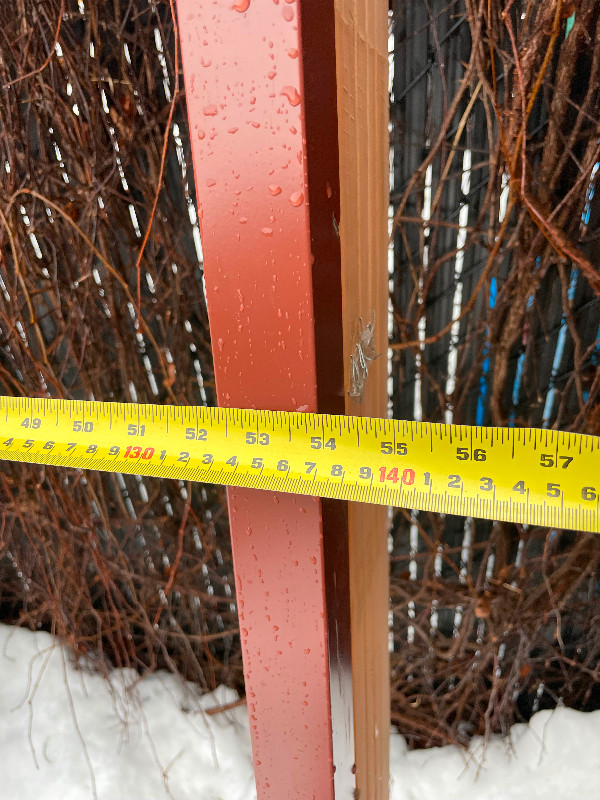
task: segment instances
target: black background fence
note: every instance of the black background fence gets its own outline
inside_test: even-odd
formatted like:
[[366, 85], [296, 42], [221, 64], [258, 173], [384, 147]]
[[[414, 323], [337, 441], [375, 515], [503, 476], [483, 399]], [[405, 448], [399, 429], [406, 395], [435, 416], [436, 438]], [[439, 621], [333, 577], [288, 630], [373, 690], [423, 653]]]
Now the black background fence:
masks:
[[[600, 434], [598, 223], [600, 209], [594, 191], [599, 152], [599, 1], [477, 3], [472, 0], [402, 0], [390, 10], [393, 267], [391, 278], [393, 411], [395, 417], [485, 425], [546, 426]], [[23, 0], [0, 8], [0, 392], [11, 395], [213, 405], [215, 396], [182, 74], [169, 1]], [[222, 681], [244, 691], [224, 490], [220, 487], [5, 463], [0, 470], [0, 620], [54, 631], [71, 644], [74, 653], [104, 671], [112, 665], [172, 669], [209, 691]], [[397, 510], [392, 522], [392, 717], [413, 747], [467, 740], [471, 734], [499, 731], [560, 700], [576, 708], [596, 708], [600, 701], [599, 538], [582, 534]]]

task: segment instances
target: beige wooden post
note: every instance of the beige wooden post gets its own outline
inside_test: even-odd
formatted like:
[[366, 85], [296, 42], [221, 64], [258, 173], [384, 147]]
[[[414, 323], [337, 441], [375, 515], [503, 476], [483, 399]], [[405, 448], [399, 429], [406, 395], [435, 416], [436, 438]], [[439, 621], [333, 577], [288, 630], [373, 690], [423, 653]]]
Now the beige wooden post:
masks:
[[[387, 342], [388, 280], [387, 266], [389, 183], [388, 106], [388, 3], [383, 0], [336, 0], [336, 44], [341, 207], [340, 231], [343, 285], [344, 352], [348, 386], [352, 386], [351, 355], [358, 359], [356, 347], [362, 329], [364, 346], [368, 337], [367, 326], [375, 320], [373, 347], [379, 358], [367, 362], [369, 373], [364, 383], [362, 399], [347, 397], [346, 408], [347, 414], [387, 417]], [[363, 800], [386, 800], [388, 796], [389, 754], [389, 676], [388, 631], [389, 583], [387, 539], [387, 510], [381, 507], [350, 503], [350, 585], [355, 734], [358, 797]]]

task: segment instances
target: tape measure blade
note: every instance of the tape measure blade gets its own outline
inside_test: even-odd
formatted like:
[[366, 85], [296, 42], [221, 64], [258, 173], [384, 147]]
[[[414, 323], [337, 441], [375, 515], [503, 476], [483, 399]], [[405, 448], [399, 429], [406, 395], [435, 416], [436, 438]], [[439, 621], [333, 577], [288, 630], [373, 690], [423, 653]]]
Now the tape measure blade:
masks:
[[531, 429], [484, 428], [458, 425], [261, 410], [207, 408], [5, 397], [0, 398], [0, 459], [65, 467], [92, 469], [257, 488], [411, 508], [421, 510], [599, 532], [600, 462], [599, 438], [574, 433]]

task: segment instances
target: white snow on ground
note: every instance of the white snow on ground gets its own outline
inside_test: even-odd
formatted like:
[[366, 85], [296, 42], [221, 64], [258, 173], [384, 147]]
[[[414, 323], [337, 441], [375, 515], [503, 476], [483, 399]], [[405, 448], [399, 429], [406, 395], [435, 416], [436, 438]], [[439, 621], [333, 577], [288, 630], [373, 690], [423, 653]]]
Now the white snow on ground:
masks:
[[[0, 800], [163, 800], [255, 800], [247, 711], [243, 705], [211, 716], [205, 710], [236, 701], [235, 692], [224, 688], [200, 698], [192, 685], [185, 686], [170, 674], [160, 673], [140, 680], [131, 670], [112, 671], [110, 684], [93, 672], [74, 669], [67, 651], [53, 643], [52, 636], [0, 625]], [[401, 735], [391, 735], [391, 800], [514, 800], [543, 798], [549, 800], [600, 800], [600, 711], [587, 715], [562, 708], [536, 714], [529, 725], [515, 725], [509, 740], [493, 739], [484, 751], [480, 740], [474, 740], [468, 753], [449, 747], [409, 753]]]
[[391, 748], [392, 800], [520, 800], [600, 800], [600, 711], [587, 714], [563, 708], [552, 711], [541, 711], [534, 715], [529, 724], [514, 725], [509, 739], [494, 738], [484, 751], [481, 739], [473, 739], [468, 753], [451, 746], [407, 753], [404, 740], [399, 735], [392, 735]]

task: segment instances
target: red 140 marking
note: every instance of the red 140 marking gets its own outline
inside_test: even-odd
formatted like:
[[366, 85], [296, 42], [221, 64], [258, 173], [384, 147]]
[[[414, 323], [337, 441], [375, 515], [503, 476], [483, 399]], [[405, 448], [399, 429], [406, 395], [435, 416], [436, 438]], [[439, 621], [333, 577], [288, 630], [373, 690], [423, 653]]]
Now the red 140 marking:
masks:
[[413, 485], [415, 478], [415, 471], [410, 468], [404, 469], [400, 478], [397, 466], [387, 471], [386, 467], [379, 467], [380, 477], [380, 482], [384, 482], [387, 480], [396, 483], [401, 479], [402, 485]]

